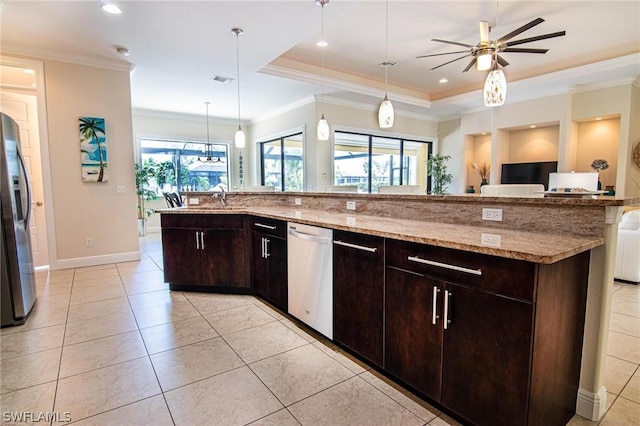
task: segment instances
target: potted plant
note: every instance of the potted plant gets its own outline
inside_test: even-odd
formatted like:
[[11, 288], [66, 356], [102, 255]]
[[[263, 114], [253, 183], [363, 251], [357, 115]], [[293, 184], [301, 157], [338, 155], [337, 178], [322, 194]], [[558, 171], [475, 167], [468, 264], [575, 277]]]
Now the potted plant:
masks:
[[477, 163], [473, 162], [472, 165], [473, 170], [477, 172], [479, 175], [481, 179], [481, 183], [480, 185], [481, 187], [488, 184], [488, 180], [490, 172], [490, 163], [486, 163], [486, 162], [479, 166]]
[[427, 161], [427, 172], [432, 178], [432, 189], [431, 194], [438, 195], [444, 194], [448, 186], [452, 181], [453, 175], [447, 173], [447, 169], [446, 162], [452, 157], [448, 156], [444, 156], [437, 154], [432, 154]]
[[156, 177], [156, 171], [154, 163], [150, 161], [141, 164], [137, 163], [134, 163], [134, 167], [136, 183], [137, 205], [137, 212], [139, 235], [142, 236], [146, 235], [146, 221], [154, 212], [154, 210], [145, 207], [145, 201], [154, 200], [159, 198], [156, 192], [155, 192], [149, 188], [150, 182], [151, 179]]

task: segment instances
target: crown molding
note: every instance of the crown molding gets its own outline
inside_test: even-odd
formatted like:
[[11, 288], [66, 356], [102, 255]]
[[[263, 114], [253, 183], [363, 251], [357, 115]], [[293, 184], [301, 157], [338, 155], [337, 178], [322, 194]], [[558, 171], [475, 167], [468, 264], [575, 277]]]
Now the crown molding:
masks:
[[250, 121], [249, 125], [253, 125], [260, 122], [270, 119], [277, 116], [294, 110], [315, 102], [317, 100], [312, 96], [307, 96], [300, 100], [270, 112], [269, 113], [257, 118]]
[[[379, 106], [364, 102], [360, 102], [332, 97], [329, 95], [314, 95], [317, 103], [323, 103], [347, 107], [374, 112], [378, 111]], [[433, 122], [438, 122], [437, 118], [429, 115], [403, 110], [397, 107], [394, 107], [395, 115], [414, 119]]]
[[135, 65], [131, 63], [124, 61], [108, 59], [97, 57], [77, 55], [55, 50], [3, 42], [1, 46], [2, 53], [24, 56], [41, 59], [46, 59], [89, 66], [117, 71], [121, 71], [130, 73], [135, 70]]
[[[386, 92], [391, 100], [426, 108], [431, 108], [431, 101], [424, 98], [403, 93], [391, 86], [387, 91], [381, 88], [333, 77], [330, 75], [325, 75], [324, 82], [325, 86], [344, 91], [367, 95], [374, 97], [383, 98]], [[323, 80], [321, 73], [300, 70], [273, 64], [268, 64], [258, 72], [270, 75], [321, 85]], [[331, 74], [340, 74], [341, 77], [345, 78], [349, 75], [332, 71]]]
[[629, 76], [610, 80], [592, 83], [581, 85], [570, 86], [569, 89], [570, 93], [579, 93], [608, 88], [626, 85], [637, 85], [639, 80], [638, 76]]
[[[142, 109], [140, 108], [132, 108], [132, 116], [137, 116], [155, 118], [168, 119], [197, 122], [206, 122], [206, 116], [202, 115], [183, 113], [166, 111]], [[209, 116], [209, 123], [224, 125], [237, 126], [238, 121], [234, 119], [228, 119]], [[252, 124], [249, 122], [240, 122], [244, 126]]]

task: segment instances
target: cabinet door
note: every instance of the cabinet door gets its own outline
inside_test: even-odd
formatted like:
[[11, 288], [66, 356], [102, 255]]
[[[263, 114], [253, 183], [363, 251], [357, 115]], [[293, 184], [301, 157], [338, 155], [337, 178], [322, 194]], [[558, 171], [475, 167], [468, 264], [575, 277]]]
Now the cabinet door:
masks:
[[527, 420], [527, 407], [533, 320], [533, 305], [531, 304], [469, 288], [447, 283], [445, 289], [450, 295], [448, 317], [451, 321], [444, 332], [442, 379], [442, 404], [475, 424], [506, 425], [525, 425]]
[[171, 284], [186, 285], [200, 285], [202, 282], [202, 250], [200, 250], [200, 231], [192, 229], [182, 229], [164, 228], [162, 232], [163, 256], [165, 281]]
[[382, 366], [383, 362], [384, 253], [384, 240], [380, 238], [335, 231], [333, 251], [334, 293], [334, 339], [377, 365]]
[[288, 285], [287, 240], [272, 236], [266, 236], [266, 242], [265, 246], [268, 259], [269, 295], [268, 299], [286, 312], [288, 304]]
[[248, 287], [246, 276], [246, 269], [245, 235], [244, 231], [235, 229], [217, 229], [205, 231], [202, 270], [203, 278], [202, 285], [221, 287], [233, 287], [237, 288]]
[[[385, 355], [384, 368], [397, 377], [434, 400], [440, 401], [442, 345], [443, 330], [440, 306], [441, 305], [443, 284], [426, 276], [390, 267], [387, 267], [385, 289]], [[434, 322], [434, 306], [436, 311], [436, 317]], [[473, 388], [472, 393], [479, 390]]]

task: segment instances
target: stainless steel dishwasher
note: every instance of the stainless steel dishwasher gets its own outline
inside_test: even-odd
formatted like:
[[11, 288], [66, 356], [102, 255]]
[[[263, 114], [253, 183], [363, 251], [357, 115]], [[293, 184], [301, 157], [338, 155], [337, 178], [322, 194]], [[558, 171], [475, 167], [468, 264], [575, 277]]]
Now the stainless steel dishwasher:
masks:
[[328, 338], [333, 339], [333, 272], [332, 241], [333, 231], [329, 229], [288, 222], [288, 312]]

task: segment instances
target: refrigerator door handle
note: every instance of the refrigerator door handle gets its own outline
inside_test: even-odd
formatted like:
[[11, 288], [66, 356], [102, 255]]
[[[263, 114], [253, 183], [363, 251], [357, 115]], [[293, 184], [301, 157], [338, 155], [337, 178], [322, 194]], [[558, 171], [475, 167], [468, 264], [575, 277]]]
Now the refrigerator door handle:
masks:
[[[25, 217], [25, 228], [29, 233], [29, 221], [31, 214], [31, 189], [27, 171], [25, 163], [22, 155], [18, 149], [17, 156], [24, 174], [25, 181], [27, 193], [27, 211]], [[22, 200], [19, 201], [22, 202]]]

